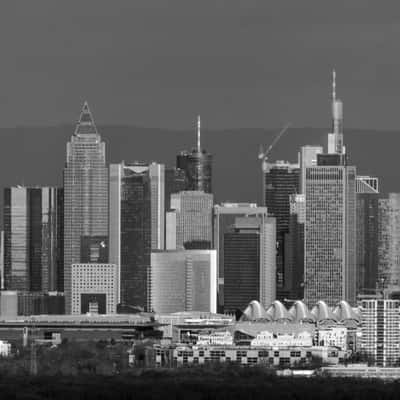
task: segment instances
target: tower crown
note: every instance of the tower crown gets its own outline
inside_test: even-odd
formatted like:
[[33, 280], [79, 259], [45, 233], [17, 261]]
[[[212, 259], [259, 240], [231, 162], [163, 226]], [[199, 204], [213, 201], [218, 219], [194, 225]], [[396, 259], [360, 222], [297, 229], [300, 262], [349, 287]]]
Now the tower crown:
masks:
[[82, 108], [81, 112], [75, 131], [75, 135], [93, 134], [97, 135], [98, 134], [96, 126], [94, 120], [87, 101], [85, 101]]

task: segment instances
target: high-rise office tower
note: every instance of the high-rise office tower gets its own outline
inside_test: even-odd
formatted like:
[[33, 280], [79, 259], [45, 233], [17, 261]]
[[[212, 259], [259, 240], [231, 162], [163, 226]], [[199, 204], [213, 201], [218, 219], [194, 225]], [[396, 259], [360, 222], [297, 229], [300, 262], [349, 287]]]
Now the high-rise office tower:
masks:
[[164, 196], [165, 206], [164, 235], [166, 241], [167, 235], [166, 229], [167, 225], [166, 218], [167, 220], [167, 212], [171, 210], [171, 194], [186, 190], [187, 184], [186, 175], [185, 171], [178, 168], [172, 167], [165, 167], [165, 187]]
[[379, 284], [389, 291], [400, 291], [400, 193], [389, 193], [386, 197], [378, 199], [378, 278]]
[[290, 195], [299, 193], [300, 175], [299, 165], [282, 161], [278, 161], [274, 163], [263, 163], [263, 187], [264, 205], [267, 207], [270, 214], [276, 217], [277, 241], [276, 259], [277, 277], [277, 296], [279, 300], [288, 297], [284, 290], [285, 281], [284, 272], [284, 266], [285, 262], [284, 258], [285, 236], [288, 232], [290, 211], [289, 199]]
[[186, 174], [186, 190], [201, 191], [208, 193], [212, 193], [212, 155], [201, 148], [200, 133], [200, 116], [198, 116], [197, 123], [197, 147], [190, 152], [184, 151], [177, 156], [177, 168], [184, 170]]
[[164, 165], [155, 163], [147, 164], [143, 163], [121, 164], [110, 164], [110, 202], [109, 247], [109, 261], [118, 266], [120, 277], [120, 295], [119, 302], [126, 307], [138, 307], [143, 309], [147, 308], [148, 276], [148, 270], [150, 266], [150, 257], [151, 249], [164, 250], [164, 209]]
[[318, 154], [323, 154], [323, 147], [315, 145], [305, 145], [300, 148], [299, 156], [300, 172], [300, 193], [304, 195], [305, 189], [305, 172], [307, 167], [316, 166], [317, 164], [317, 158]]
[[356, 219], [357, 223], [356, 229], [357, 247], [357, 294], [366, 294], [370, 291], [375, 291], [378, 277], [378, 204], [379, 196], [378, 178], [366, 176], [357, 176], [356, 181], [357, 215]]
[[361, 303], [361, 314], [362, 318], [361, 322], [362, 330], [361, 351], [374, 362], [377, 366], [384, 367], [394, 366], [398, 361], [399, 355], [400, 339], [399, 322], [400, 324], [399, 300], [379, 299], [375, 300], [363, 300]]
[[284, 271], [286, 279], [285, 280], [285, 291], [287, 294], [290, 301], [297, 299], [303, 299], [304, 295], [304, 234], [305, 212], [305, 194], [290, 195], [290, 207], [289, 228], [288, 233], [285, 234], [285, 258]]
[[81, 251], [82, 239], [90, 237], [107, 237], [108, 233], [108, 170], [106, 165], [105, 144], [101, 139], [96, 127], [88, 105], [85, 101], [80, 117], [70, 141], [67, 145], [66, 163], [64, 171], [64, 288], [67, 314], [71, 313], [71, 265], [81, 262]]
[[348, 165], [343, 144], [342, 119], [342, 103], [336, 99], [336, 85], [334, 73], [332, 104], [333, 133], [328, 135], [329, 146], [328, 154], [318, 154], [318, 166], [306, 168], [306, 188], [305, 192], [306, 206], [305, 233], [305, 301], [310, 306], [323, 299], [331, 306], [342, 300], [346, 300], [351, 304], [355, 304], [356, 288], [356, 167]]
[[184, 170], [178, 168], [172, 167], [166, 167], [165, 170], [165, 210], [169, 212], [170, 208], [171, 194], [180, 192], [185, 190], [187, 186], [186, 179], [186, 174]]
[[33, 291], [54, 291], [61, 290], [59, 276], [62, 272], [62, 237], [63, 233], [60, 224], [62, 220], [62, 190], [54, 187], [18, 187], [4, 188], [4, 209], [5, 245], [4, 262], [5, 288], [10, 290]]
[[1, 231], [0, 232], [0, 268], [1, 286], [1, 290], [3, 290], [5, 289], [4, 274], [4, 230], [3, 230]]
[[167, 212], [167, 229], [166, 248], [170, 250], [177, 249], [211, 249], [212, 245], [212, 222], [213, 200], [213, 195], [202, 191], [184, 191], [171, 195], [171, 211]]
[[234, 225], [237, 217], [254, 216], [264, 216], [268, 214], [266, 207], [258, 207], [257, 204], [251, 203], [223, 203], [220, 205], [214, 205], [214, 248], [216, 249], [218, 258], [217, 260], [218, 282], [218, 306], [219, 312], [223, 312], [224, 306], [223, 299], [224, 301], [224, 234], [228, 232]]
[[216, 312], [217, 292], [216, 250], [169, 250], [165, 251], [155, 251], [151, 253], [150, 284], [149, 309], [157, 313], [170, 313], [182, 311], [191, 311]]
[[233, 225], [224, 234], [223, 245], [224, 271], [224, 289], [223, 296], [224, 312], [236, 312], [237, 309], [242, 310], [253, 300], [258, 300], [265, 308], [276, 299], [276, 257], [275, 253], [276, 239], [276, 220], [265, 212], [264, 214], [236, 217]]

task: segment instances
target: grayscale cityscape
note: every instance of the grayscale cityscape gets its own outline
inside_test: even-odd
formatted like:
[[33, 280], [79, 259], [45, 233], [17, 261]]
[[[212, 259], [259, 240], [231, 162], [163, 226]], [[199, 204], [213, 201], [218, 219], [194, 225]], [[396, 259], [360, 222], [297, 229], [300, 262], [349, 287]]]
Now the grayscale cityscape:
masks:
[[[233, 397], [235, 379], [239, 388], [252, 382], [252, 399], [272, 388], [271, 398], [282, 398], [281, 382], [312, 382], [326, 398], [346, 398], [346, 384], [362, 398], [387, 382], [400, 382], [400, 189], [396, 154], [400, 142], [390, 141], [394, 153], [379, 153], [386, 134], [363, 133], [352, 127], [347, 132], [344, 115], [354, 124], [352, 113], [373, 125], [374, 112], [367, 106], [368, 88], [352, 100], [357, 70], [343, 57], [317, 63], [314, 68], [316, 92], [310, 75], [306, 88], [287, 76], [303, 63], [295, 54], [290, 69], [284, 56], [282, 70], [269, 77], [277, 105], [273, 109], [253, 108], [258, 99], [242, 99], [243, 116], [238, 114], [238, 103], [230, 99], [229, 70], [222, 70], [220, 91], [226, 90], [220, 117], [216, 97], [195, 102], [186, 76], [180, 83], [188, 100], [175, 97], [156, 99], [168, 81], [178, 82], [176, 71], [159, 81], [136, 77], [142, 86], [149, 85], [148, 98], [139, 87], [147, 111], [141, 120], [132, 109], [115, 68], [112, 77], [119, 85], [102, 100], [89, 83], [71, 98], [67, 83], [49, 108], [49, 121], [38, 104], [24, 117], [24, 105], [19, 112], [21, 119], [10, 122], [12, 104], [5, 105], [5, 128], [0, 128], [1, 158], [8, 160], [1, 165], [0, 286], [0, 384], [11, 377], [28, 377], [38, 398], [109, 398], [105, 381], [93, 386], [99, 391], [91, 397], [78, 389], [80, 378], [106, 377], [120, 380], [119, 397], [126, 399], [121, 386], [135, 383], [135, 393], [140, 394], [139, 381], [151, 385], [159, 379], [160, 388], [146, 388], [149, 398], [165, 398], [162, 385], [175, 385], [170, 393], [175, 399], [247, 398], [244, 392]], [[80, 52], [106, 42], [108, 6], [101, 2], [104, 13], [90, 21], [88, 9], [83, 6], [85, 24], [102, 23], [88, 40], [87, 31]], [[148, 6], [137, 4], [120, 8], [145, 14], [138, 35], [156, 12], [158, 22], [168, 8]], [[267, 6], [257, 6], [252, 0], [251, 23], [259, 12], [266, 18], [255, 21], [258, 27], [274, 23]], [[164, 51], [161, 44], [151, 48], [152, 38], [146, 44], [150, 62], [142, 65], [144, 76]], [[212, 71], [209, 63], [221, 50], [220, 45], [211, 44], [214, 54], [196, 69], [189, 61], [183, 68]], [[184, 384], [202, 385], [218, 376], [222, 383], [198, 393]], [[63, 397], [51, 385], [57, 377], [77, 379], [66, 384]], [[312, 398], [299, 388], [286, 393], [288, 399]], [[281, 85], [286, 92], [291, 84], [298, 97], [276, 97]], [[175, 100], [181, 109], [168, 119], [160, 104], [170, 109]], [[123, 50], [111, 40], [105, 59]], [[182, 51], [176, 64], [160, 63], [160, 68], [174, 69], [186, 57]], [[244, 1], [235, 17], [246, 26]], [[92, 80], [103, 87], [109, 85], [102, 72]], [[281, 17], [291, 6], [270, 6]], [[29, 128], [29, 120], [36, 111], [41, 122]], [[82, 67], [86, 78], [90, 66], [100, 71], [101, 67], [88, 62]], [[39, 101], [41, 94], [35, 86], [35, 65], [30, 78]], [[196, 92], [208, 87], [205, 82], [196, 81]], [[79, 75], [78, 67], [66, 58], [64, 62]], [[241, 41], [239, 58], [246, 58], [247, 51]], [[259, 110], [263, 117], [247, 124]], [[397, 71], [390, 84], [399, 87]], [[215, 34], [211, 14], [204, 12]], [[376, 165], [385, 163], [388, 176]], [[385, 114], [376, 112], [378, 126]], [[218, 8], [219, 19], [228, 3]], [[75, 54], [64, 42], [66, 54]], [[193, 47], [202, 42], [197, 34]], [[308, 52], [306, 43], [296, 44]], [[197, 49], [186, 49], [192, 57]], [[46, 16], [57, 15], [52, 8]], [[399, 29], [400, 17], [393, 29]]]

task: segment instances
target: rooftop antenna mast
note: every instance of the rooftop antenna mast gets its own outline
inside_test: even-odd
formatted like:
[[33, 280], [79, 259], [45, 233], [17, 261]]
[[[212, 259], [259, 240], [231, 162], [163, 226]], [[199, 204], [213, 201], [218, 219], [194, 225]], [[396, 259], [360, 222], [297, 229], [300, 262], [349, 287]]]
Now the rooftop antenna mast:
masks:
[[336, 72], [334, 68], [332, 71], [332, 99], [334, 103], [336, 100]]
[[200, 153], [201, 151], [201, 140], [200, 142], [201, 136], [201, 124], [200, 115], [198, 115], [197, 120], [197, 152]]

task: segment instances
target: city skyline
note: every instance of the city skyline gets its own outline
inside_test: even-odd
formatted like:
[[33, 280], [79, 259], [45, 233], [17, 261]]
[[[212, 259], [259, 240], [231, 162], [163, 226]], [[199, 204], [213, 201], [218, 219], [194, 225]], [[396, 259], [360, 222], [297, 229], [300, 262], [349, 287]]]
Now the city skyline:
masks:
[[0, 19], [0, 45], [2, 49], [0, 108], [0, 367], [4, 396], [38, 398], [125, 398], [146, 396], [150, 398], [265, 398], [338, 398], [391, 397], [400, 390], [400, 179], [396, 164], [400, 147], [399, 94], [400, 3], [390, 0], [383, 4], [369, 1], [271, 0], [92, 0], [63, 2], [22, 0], [2, 4]]

